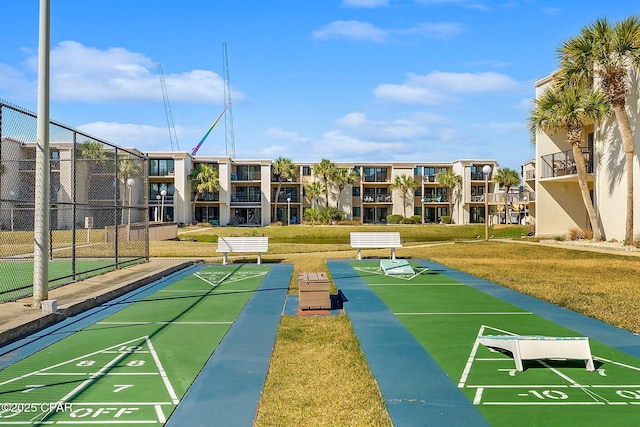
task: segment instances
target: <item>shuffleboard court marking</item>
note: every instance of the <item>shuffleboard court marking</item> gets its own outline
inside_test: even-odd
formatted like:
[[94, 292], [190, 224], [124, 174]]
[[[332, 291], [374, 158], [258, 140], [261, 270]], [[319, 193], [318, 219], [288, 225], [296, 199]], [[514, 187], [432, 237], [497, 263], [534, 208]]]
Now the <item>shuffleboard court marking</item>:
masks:
[[[178, 405], [180, 401], [149, 336], [145, 335], [88, 353], [0, 382], [0, 386], [18, 382], [18, 387], [22, 387], [21, 393], [31, 393], [27, 396], [34, 396], [34, 391], [43, 390], [52, 384], [26, 384], [25, 380], [32, 377], [51, 377], [55, 378], [72, 377], [80, 377], [87, 378], [55, 400], [57, 407], [43, 404], [40, 406], [49, 409], [30, 414], [30, 420], [0, 421], [0, 425], [22, 425], [75, 424], [88, 425], [105, 423], [105, 421], [83, 419], [92, 413], [91, 419], [102, 413], [117, 412], [124, 414], [134, 412], [139, 407], [152, 407], [157, 419], [120, 421], [111, 419], [108, 424], [152, 424], [165, 423], [167, 419], [161, 406]], [[74, 398], [102, 378], [109, 376], [117, 376], [121, 378], [145, 376], [159, 376], [169, 397], [169, 401], [137, 402], [128, 401], [124, 402], [113, 401], [105, 402], [73, 402]], [[156, 371], [132, 372], [109, 372], [130, 355], [145, 354], [150, 355], [154, 362]], [[72, 404], [74, 409], [70, 417], [82, 418], [84, 421], [76, 421], [72, 419], [52, 421], [46, 420], [56, 409], [65, 404]], [[3, 408], [0, 418], [10, 418], [24, 414], [17, 412], [13, 413]], [[133, 387], [135, 384], [114, 384], [114, 393]], [[133, 360], [125, 365], [131, 367], [141, 367], [145, 365], [144, 360]], [[64, 367], [75, 367], [76, 371], [53, 371]], [[100, 363], [99, 355], [111, 355], [105, 360]], [[87, 406], [100, 407], [94, 410], [84, 410]], [[29, 397], [36, 401], [36, 397]]]
[[[426, 267], [415, 267], [414, 265], [415, 274], [394, 274], [393, 277], [395, 279], [403, 279], [401, 280], [409, 281], [421, 275], [425, 272], [431, 270]], [[353, 267], [354, 270], [359, 272], [387, 277], [388, 277], [383, 270], [378, 267]]]
[[[595, 372], [588, 374], [592, 381], [578, 380], [567, 373], [545, 360], [536, 360], [540, 365], [553, 374], [559, 379], [559, 383], [549, 382], [542, 384], [467, 384], [469, 374], [476, 364], [480, 362], [487, 362], [494, 363], [511, 359], [507, 358], [481, 358], [476, 356], [480, 347], [479, 339], [476, 338], [458, 384], [459, 388], [475, 389], [473, 400], [473, 405], [508, 406], [553, 406], [616, 405], [620, 406], [629, 405], [640, 405], [640, 384], [635, 383], [597, 384], [597, 378], [607, 377], [606, 368], [600, 368]], [[610, 364], [633, 371], [640, 371], [640, 367], [635, 366], [600, 357], [593, 356], [594, 360]], [[487, 328], [506, 335], [519, 335], [499, 328], [482, 325], [479, 330], [477, 337], [484, 335]], [[506, 373], [510, 377], [515, 377], [519, 375], [526, 375], [514, 369], [497, 368], [498, 372]], [[502, 399], [492, 400], [486, 396], [488, 391], [498, 391]], [[500, 391], [512, 390], [512, 399], [504, 400], [504, 393]]]

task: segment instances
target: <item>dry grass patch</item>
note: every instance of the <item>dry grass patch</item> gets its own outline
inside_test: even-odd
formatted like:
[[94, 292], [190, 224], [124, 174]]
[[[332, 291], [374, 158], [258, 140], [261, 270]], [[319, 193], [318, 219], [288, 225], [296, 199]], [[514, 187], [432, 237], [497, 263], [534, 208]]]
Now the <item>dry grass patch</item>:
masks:
[[637, 282], [640, 275], [640, 258], [534, 245], [498, 242], [458, 243], [444, 247], [423, 247], [413, 249], [413, 256], [424, 257], [504, 286], [631, 331], [640, 333], [640, 289]]
[[286, 316], [282, 318], [268, 376], [266, 381], [255, 426], [299, 426], [303, 425], [324, 426], [388, 426], [392, 425], [376, 383], [371, 374], [347, 316]]

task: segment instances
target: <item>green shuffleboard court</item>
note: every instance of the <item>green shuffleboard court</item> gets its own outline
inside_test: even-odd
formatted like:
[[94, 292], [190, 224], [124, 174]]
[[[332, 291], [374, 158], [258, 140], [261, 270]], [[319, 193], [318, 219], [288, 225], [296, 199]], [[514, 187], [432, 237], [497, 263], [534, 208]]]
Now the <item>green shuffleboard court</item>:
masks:
[[46, 425], [71, 424], [87, 426], [96, 425], [164, 425], [212, 354], [270, 270], [270, 266], [236, 265], [227, 266], [213, 265], [203, 267], [136, 302], [7, 367], [0, 372], [0, 425]]
[[577, 425], [640, 425], [640, 360], [590, 338], [590, 345], [596, 370], [588, 372], [582, 360], [530, 360], [524, 362], [524, 371], [518, 371], [510, 353], [487, 348], [479, 343], [478, 337], [486, 335], [523, 336], [578, 337], [578, 333], [535, 314], [524, 310], [445, 275], [412, 262], [413, 274], [387, 275], [381, 270], [379, 261], [359, 261], [349, 263], [401, 323], [440, 366], [455, 385], [493, 426], [532, 425], [558, 426]]

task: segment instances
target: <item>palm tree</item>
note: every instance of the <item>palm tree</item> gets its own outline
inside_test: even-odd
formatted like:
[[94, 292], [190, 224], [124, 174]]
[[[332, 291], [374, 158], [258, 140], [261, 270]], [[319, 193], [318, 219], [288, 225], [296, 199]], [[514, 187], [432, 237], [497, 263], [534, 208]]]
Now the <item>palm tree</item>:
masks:
[[333, 172], [336, 168], [336, 164], [327, 159], [322, 159], [320, 163], [313, 165], [313, 174], [317, 176], [321, 177], [325, 185], [326, 207], [329, 207], [329, 192], [330, 182]]
[[627, 199], [626, 200], [626, 215], [625, 244], [630, 244], [633, 239], [633, 161], [635, 153], [635, 144], [629, 117], [626, 111], [626, 99], [630, 92], [629, 83], [631, 72], [640, 68], [640, 16], [631, 16], [612, 25], [606, 18], [599, 19], [594, 23], [582, 29], [581, 34], [564, 42], [558, 50], [560, 56], [561, 68], [569, 80], [582, 82], [591, 87], [597, 79], [604, 93], [605, 99], [611, 104], [621, 136], [625, 157]]
[[326, 186], [323, 182], [319, 181], [315, 181], [305, 186], [305, 195], [310, 199], [310, 203], [312, 208], [314, 207], [314, 201], [322, 195], [326, 193]]
[[297, 168], [290, 158], [278, 157], [272, 165], [272, 174], [276, 177], [278, 181], [278, 185], [275, 197], [274, 212], [275, 213], [274, 218], [277, 217], [278, 209], [278, 204], [282, 183], [288, 181], [296, 179], [297, 175]]
[[355, 183], [358, 177], [358, 176], [355, 170], [351, 168], [336, 168], [331, 175], [331, 181], [337, 186], [338, 190], [336, 205], [336, 209], [339, 209], [340, 200], [341, 194], [344, 189], [347, 185], [351, 185]]
[[207, 192], [211, 193], [219, 190], [219, 179], [218, 174], [215, 168], [207, 164], [198, 164], [190, 173], [188, 177], [191, 182], [192, 188], [195, 192], [192, 208], [192, 216], [194, 223], [196, 219], [195, 214], [197, 201], [200, 194]]
[[395, 177], [393, 182], [390, 188], [399, 190], [401, 192], [403, 201], [403, 217], [406, 218], [406, 207], [408, 203], [409, 199], [408, 194], [415, 190], [417, 188], [417, 184], [413, 176], [403, 174]]
[[462, 185], [463, 179], [460, 175], [456, 174], [452, 169], [447, 169], [437, 173], [436, 178], [439, 185], [447, 188], [448, 195], [449, 199], [449, 213], [453, 223], [453, 191], [458, 187]]
[[498, 168], [493, 176], [493, 181], [500, 184], [504, 187], [504, 191], [505, 223], [511, 223], [508, 213], [509, 197], [509, 192], [512, 187], [520, 184], [521, 181], [519, 172], [515, 170], [508, 168]]
[[528, 119], [530, 131], [533, 135], [539, 131], [554, 133], [562, 130], [566, 131], [568, 141], [571, 145], [575, 161], [579, 187], [581, 191], [582, 198], [589, 217], [594, 241], [600, 241], [604, 239], [604, 233], [598, 221], [588, 187], [586, 163], [582, 151], [582, 143], [584, 126], [587, 122], [598, 121], [607, 116], [610, 110], [601, 90], [591, 90], [581, 86], [568, 85], [562, 80], [553, 82], [554, 86], [535, 101], [535, 106]]

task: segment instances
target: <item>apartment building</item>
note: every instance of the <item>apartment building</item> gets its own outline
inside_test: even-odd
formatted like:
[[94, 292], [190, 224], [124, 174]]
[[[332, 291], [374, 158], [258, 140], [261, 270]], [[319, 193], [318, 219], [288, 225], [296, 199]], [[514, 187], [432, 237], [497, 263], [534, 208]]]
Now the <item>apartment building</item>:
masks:
[[[499, 166], [496, 160], [463, 160], [441, 163], [420, 162], [416, 163], [405, 162], [337, 163], [336, 167], [353, 169], [357, 176], [356, 183], [345, 187], [338, 195], [338, 188], [329, 188], [329, 194], [314, 201], [305, 196], [305, 187], [320, 178], [313, 174], [314, 163], [296, 163], [297, 171], [296, 178], [280, 183], [272, 172], [272, 160], [245, 160], [226, 157], [192, 157], [189, 153], [171, 152], [149, 152], [149, 221], [175, 221], [179, 223], [205, 222], [217, 225], [233, 224], [263, 226], [275, 221], [292, 224], [301, 222], [307, 208], [328, 206], [343, 210], [347, 219], [367, 223], [384, 223], [388, 215], [395, 214], [406, 216], [419, 215], [425, 223], [438, 223], [443, 216], [451, 216], [454, 223], [460, 224], [485, 222], [485, 184], [488, 188], [489, 219], [493, 223], [498, 223], [504, 196], [490, 175], [486, 176], [482, 171], [483, 165], [490, 165], [493, 171]], [[191, 171], [203, 162], [217, 170], [219, 178], [219, 191], [196, 195], [189, 178]], [[463, 185], [451, 194], [448, 189], [439, 185], [436, 178], [439, 171], [451, 169], [463, 178]], [[419, 185], [406, 201], [401, 192], [392, 187], [395, 176], [410, 175]]]
[[[572, 227], [589, 228], [589, 219], [579, 190], [574, 155], [564, 133], [548, 134], [540, 131], [535, 137], [536, 154], [535, 159], [523, 165], [524, 172], [534, 176], [532, 180], [525, 179], [526, 183], [535, 183], [535, 211], [536, 235], [542, 237], [565, 235]], [[582, 152], [586, 161], [589, 187], [592, 200], [606, 239], [624, 240], [626, 215], [626, 175], [622, 142], [615, 118], [612, 114], [608, 119], [599, 124], [592, 124], [586, 127], [583, 135]], [[638, 83], [636, 79], [632, 84], [631, 94], [627, 100], [627, 108], [635, 138], [634, 185], [634, 235], [640, 232], [640, 210], [637, 205], [640, 198], [640, 168], [637, 155], [640, 151], [640, 105]], [[551, 75], [535, 82], [536, 98], [551, 86], [552, 79]]]

